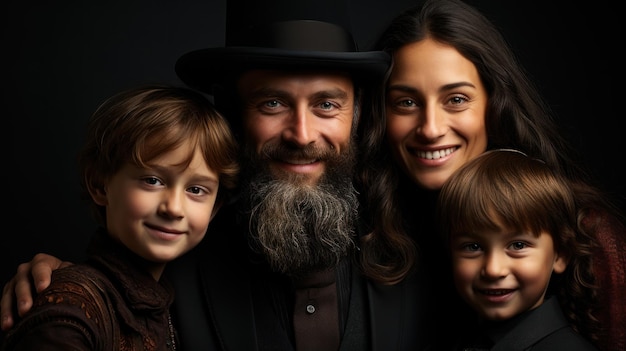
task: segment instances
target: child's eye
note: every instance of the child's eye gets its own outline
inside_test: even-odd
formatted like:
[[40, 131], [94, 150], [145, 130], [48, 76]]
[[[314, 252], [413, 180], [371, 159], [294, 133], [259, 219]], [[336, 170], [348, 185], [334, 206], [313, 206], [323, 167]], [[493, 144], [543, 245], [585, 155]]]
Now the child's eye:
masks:
[[474, 252], [476, 251], [480, 251], [481, 248], [479, 244], [475, 243], [469, 243], [464, 246], [465, 250]]
[[189, 187], [188, 190], [191, 193], [196, 195], [200, 195], [208, 192], [207, 190], [201, 187], [195, 186], [191, 187]]
[[526, 243], [522, 242], [515, 242], [511, 244], [512, 249], [515, 250], [521, 250], [527, 247]]
[[143, 179], [145, 183], [149, 184], [150, 185], [161, 185], [162, 183], [158, 178], [154, 177], [147, 177]]

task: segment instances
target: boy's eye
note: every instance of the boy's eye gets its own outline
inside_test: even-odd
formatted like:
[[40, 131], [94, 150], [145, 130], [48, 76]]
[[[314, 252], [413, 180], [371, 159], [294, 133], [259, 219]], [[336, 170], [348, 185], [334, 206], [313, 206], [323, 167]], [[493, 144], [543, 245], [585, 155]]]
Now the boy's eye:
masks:
[[192, 193], [197, 195], [203, 193], [204, 191], [205, 190], [200, 187], [195, 186], [193, 187], [188, 188], [188, 191]]
[[523, 242], [515, 242], [511, 244], [511, 247], [515, 250], [520, 250], [525, 248], [526, 246], [527, 245]]
[[476, 251], [480, 251], [481, 248], [479, 244], [475, 243], [469, 243], [463, 246], [465, 250], [474, 252]]
[[148, 178], [144, 178], [144, 182], [151, 185], [157, 185], [161, 183], [159, 179], [155, 177], [146, 177]]

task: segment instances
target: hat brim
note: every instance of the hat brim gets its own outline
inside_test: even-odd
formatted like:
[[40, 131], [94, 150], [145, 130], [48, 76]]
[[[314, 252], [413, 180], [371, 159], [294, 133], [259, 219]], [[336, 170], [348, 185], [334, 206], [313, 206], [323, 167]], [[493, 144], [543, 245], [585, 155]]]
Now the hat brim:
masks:
[[347, 72], [359, 81], [373, 83], [380, 82], [384, 77], [390, 64], [390, 56], [386, 53], [381, 51], [349, 52], [304, 51], [250, 47], [226, 47], [224, 48], [210, 48], [193, 51], [185, 54], [178, 59], [175, 66], [175, 70], [180, 79], [186, 84], [191, 87], [211, 94], [215, 85], [221, 85], [235, 78], [243, 71], [253, 69], [274, 69], [287, 70], [291, 69], [306, 70], [327, 70]]

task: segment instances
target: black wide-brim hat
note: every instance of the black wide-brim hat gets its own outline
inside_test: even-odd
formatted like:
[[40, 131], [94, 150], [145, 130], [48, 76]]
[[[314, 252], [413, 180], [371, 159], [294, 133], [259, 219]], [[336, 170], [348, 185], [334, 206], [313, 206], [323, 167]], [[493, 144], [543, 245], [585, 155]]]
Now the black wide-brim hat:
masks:
[[191, 87], [211, 94], [215, 86], [230, 83], [242, 72], [250, 69], [315, 70], [343, 71], [349, 73], [358, 81], [376, 83], [382, 81], [390, 65], [390, 58], [387, 53], [380, 51], [358, 51], [358, 46], [349, 30], [349, 20], [347, 3], [340, 0], [297, 1], [291, 0], [227, 0], [226, 43], [224, 47], [205, 48], [186, 53], [177, 60], [175, 68], [177, 74], [183, 82]]

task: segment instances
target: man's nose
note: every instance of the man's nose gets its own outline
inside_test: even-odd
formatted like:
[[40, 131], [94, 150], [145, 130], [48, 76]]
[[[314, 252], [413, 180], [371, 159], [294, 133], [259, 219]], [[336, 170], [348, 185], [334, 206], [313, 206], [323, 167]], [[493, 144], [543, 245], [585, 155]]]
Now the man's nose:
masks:
[[283, 132], [283, 139], [301, 147], [306, 146], [315, 142], [319, 136], [317, 122], [318, 117], [313, 114], [309, 109], [304, 106], [298, 106], [293, 111], [292, 115], [288, 120], [288, 124]]

